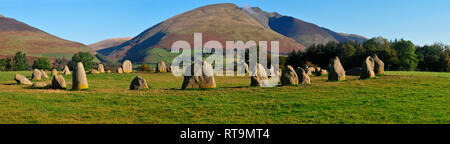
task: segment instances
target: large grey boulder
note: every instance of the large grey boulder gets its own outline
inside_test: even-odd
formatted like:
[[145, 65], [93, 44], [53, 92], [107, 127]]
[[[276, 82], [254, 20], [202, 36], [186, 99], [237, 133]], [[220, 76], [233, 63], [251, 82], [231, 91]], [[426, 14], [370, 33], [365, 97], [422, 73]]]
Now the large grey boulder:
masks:
[[[186, 68], [185, 74], [182, 86], [182, 89], [197, 88], [215, 88], [216, 84], [214, 76], [214, 72], [212, 67], [211, 64], [210, 64], [203, 60], [202, 64], [197, 63], [193, 63], [193, 64]], [[188, 69], [192, 70], [189, 74]], [[197, 69], [197, 71], [194, 70]]]
[[67, 65], [64, 67], [63, 73], [62, 71], [63, 75], [70, 75], [71, 73]]
[[58, 71], [56, 69], [52, 69], [51, 74], [53, 76], [58, 75]]
[[345, 71], [340, 62], [339, 58], [337, 56], [331, 60], [328, 71], [328, 81], [341, 81], [346, 79], [345, 76]]
[[98, 64], [97, 67], [97, 71], [100, 73], [105, 73], [104, 66], [103, 64]]
[[299, 82], [298, 76], [294, 69], [293, 70], [292, 66], [288, 65], [283, 71], [281, 75], [281, 84], [284, 85], [297, 85]]
[[299, 84], [310, 84], [311, 82], [309, 75], [306, 73], [304, 69], [300, 68], [299, 67], [296, 71], [297, 77], [298, 75]]
[[44, 70], [40, 69], [41, 75], [43, 78], [48, 79], [49, 77]]
[[160, 61], [159, 63], [158, 61], [156, 68], [156, 72], [167, 72], [167, 69], [164, 61]]
[[79, 61], [73, 71], [72, 80], [72, 89], [77, 90], [81, 90], [90, 88], [88, 86], [88, 82], [86, 76], [86, 72], [85, 72], [83, 64], [80, 62]]
[[130, 85], [130, 90], [137, 90], [144, 89], [148, 89], [149, 87], [146, 81], [146, 80], [139, 76], [136, 76], [132, 81]]
[[47, 86], [47, 83], [43, 82], [35, 82], [37, 83], [32, 83], [34, 84], [30, 87], [38, 89], [43, 88], [47, 88], [48, 84]]
[[31, 81], [24, 76], [20, 74], [15, 74], [14, 77], [15, 80], [18, 84], [31, 85], [33, 84]]
[[362, 67], [360, 75], [360, 79], [364, 79], [373, 78], [375, 77], [374, 69], [375, 63], [374, 65], [374, 61], [372, 57], [368, 56], [364, 61]]
[[125, 60], [122, 65], [122, 69], [124, 73], [131, 73], [133, 68], [131, 61], [127, 60]]
[[384, 63], [383, 61], [379, 59], [377, 55], [373, 55], [372, 57], [374, 61], [374, 72], [376, 75], [380, 75], [384, 74]]
[[41, 80], [42, 74], [42, 72], [40, 70], [36, 69], [34, 69], [32, 75], [32, 80]]
[[55, 75], [52, 80], [52, 85], [50, 86], [54, 89], [66, 89], [66, 83], [64, 77], [61, 75]]
[[251, 82], [250, 86], [264, 86], [269, 84], [268, 82], [269, 79], [265, 69], [261, 64], [257, 63], [252, 69], [252, 73], [250, 79], [251, 77]]

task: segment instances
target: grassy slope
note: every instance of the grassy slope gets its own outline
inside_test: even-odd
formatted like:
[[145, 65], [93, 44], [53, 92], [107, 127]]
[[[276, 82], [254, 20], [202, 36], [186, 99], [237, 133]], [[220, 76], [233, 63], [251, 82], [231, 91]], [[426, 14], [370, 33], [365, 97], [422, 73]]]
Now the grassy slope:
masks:
[[92, 52], [88, 47], [81, 44], [65, 40], [40, 32], [0, 32], [0, 49], [2, 52], [0, 55], [14, 55], [17, 51], [21, 51], [25, 52], [29, 56], [36, 56], [57, 57], [71, 57], [75, 53], [80, 51], [87, 52]]
[[[295, 87], [255, 88], [245, 87], [250, 83], [248, 77], [216, 77], [218, 89], [209, 90], [191, 90], [185, 91], [179, 90], [183, 78], [175, 77], [168, 73], [159, 74], [151, 73], [126, 74], [122, 75], [114, 74], [88, 75], [90, 90], [84, 91], [54, 90], [33, 90], [20, 85], [11, 85], [14, 72], [0, 72], [0, 123], [446, 123], [450, 123], [450, 73], [393, 72], [387, 72], [386, 76], [368, 80], [357, 80], [357, 77], [349, 77], [347, 82], [325, 82], [327, 77], [312, 77], [312, 85]], [[135, 91], [127, 90], [130, 82], [137, 75], [142, 75], [153, 88], [149, 90]], [[65, 76], [67, 82], [71, 85], [71, 76]], [[19, 72], [27, 76], [31, 76], [31, 72]]]

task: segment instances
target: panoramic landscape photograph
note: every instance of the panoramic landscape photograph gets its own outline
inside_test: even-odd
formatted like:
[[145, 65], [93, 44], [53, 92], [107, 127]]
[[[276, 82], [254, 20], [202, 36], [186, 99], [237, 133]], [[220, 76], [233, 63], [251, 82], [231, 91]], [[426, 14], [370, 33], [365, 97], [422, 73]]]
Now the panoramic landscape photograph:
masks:
[[[450, 124], [450, 8], [450, 0], [341, 0], [191, 0], [0, 0], [0, 124]], [[269, 136], [269, 130], [261, 132], [261, 137]], [[179, 137], [183, 138], [183, 130]]]

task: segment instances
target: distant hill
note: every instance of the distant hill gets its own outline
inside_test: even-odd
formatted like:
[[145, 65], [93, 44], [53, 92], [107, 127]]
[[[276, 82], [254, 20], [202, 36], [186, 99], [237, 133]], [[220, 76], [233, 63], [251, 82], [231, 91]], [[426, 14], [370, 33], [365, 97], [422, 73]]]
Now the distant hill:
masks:
[[246, 41], [250, 40], [261, 41], [265, 41], [280, 40], [280, 54], [287, 54], [293, 50], [303, 50], [308, 46], [315, 44], [324, 44], [334, 40], [339, 42], [350, 41], [364, 42], [368, 38], [352, 34], [339, 33], [296, 18], [275, 13], [268, 13], [256, 7], [239, 7], [233, 4], [227, 3], [225, 4], [217, 4], [204, 6], [178, 15], [168, 19], [146, 30], [134, 38], [119, 45], [103, 49], [96, 51], [116, 61], [122, 61], [128, 59], [137, 63], [155, 63], [161, 60], [169, 61], [178, 54], [171, 54], [169, 51], [172, 43], [178, 40], [184, 40], [193, 44], [193, 33], [198, 32], [203, 33], [203, 42], [211, 40], [216, 40], [220, 42], [225, 46], [224, 42], [228, 40], [241, 40]]
[[265, 26], [283, 35], [291, 38], [303, 45], [308, 46], [315, 44], [325, 44], [331, 41], [337, 41], [341, 42], [348, 41], [356, 41], [361, 43], [367, 40], [367, 38], [358, 35], [350, 34], [338, 33], [328, 29], [320, 27], [314, 24], [307, 22], [301, 20], [293, 17], [287, 16], [282, 15], [275, 12], [272, 13], [266, 12], [257, 7], [248, 8], [244, 6], [243, 10], [250, 14], [254, 18], [260, 23]]
[[100, 50], [98, 52], [114, 60], [121, 61], [128, 59], [134, 62], [141, 63], [155, 63], [160, 60], [167, 59], [174, 56], [169, 51], [173, 42], [180, 40], [184, 40], [193, 44], [193, 34], [196, 32], [203, 32], [203, 42], [211, 40], [218, 40], [225, 48], [225, 41], [230, 40], [239, 40], [246, 41], [250, 40], [261, 41], [267, 41], [280, 40], [280, 53], [286, 54], [294, 50], [303, 50], [305, 46], [264, 26], [236, 5], [228, 4], [218, 4], [205, 6], [181, 14], [168, 19], [146, 30], [132, 39], [120, 45]]
[[84, 52], [92, 52], [89, 47], [83, 44], [75, 42], [62, 39], [47, 33], [43, 31], [11, 18], [0, 16], [0, 55], [7, 56], [14, 55], [17, 51], [21, 51], [25, 52], [28, 56], [37, 57], [41, 56], [50, 57], [63, 57], [70, 58], [73, 54], [81, 51]]
[[131, 37], [127, 37], [125, 38], [112, 38], [100, 41], [101, 42], [98, 42], [88, 45], [92, 50], [96, 51], [106, 48], [117, 46], [133, 38]]

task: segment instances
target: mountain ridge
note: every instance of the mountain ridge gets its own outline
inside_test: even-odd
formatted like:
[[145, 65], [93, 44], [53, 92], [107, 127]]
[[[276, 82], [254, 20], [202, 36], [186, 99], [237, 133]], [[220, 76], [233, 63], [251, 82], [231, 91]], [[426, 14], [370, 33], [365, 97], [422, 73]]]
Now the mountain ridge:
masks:
[[231, 40], [238, 40], [247, 41], [251, 40], [258, 41], [267, 41], [280, 40], [280, 53], [286, 54], [294, 50], [304, 50], [305, 46], [298, 43], [291, 39], [263, 26], [240, 8], [233, 4], [228, 3], [224, 4], [217, 4], [204, 6], [179, 14], [153, 26], [132, 39], [118, 46], [99, 50], [98, 52], [113, 59], [120, 61], [128, 59], [134, 62], [144, 62], [149, 59], [148, 55], [152, 48], [160, 48], [170, 50], [172, 43], [178, 40], [183, 40], [188, 41], [192, 46], [193, 42], [193, 34], [197, 32], [201, 32], [203, 36], [203, 42], [211, 40], [216, 40], [222, 43], [223, 47], [225, 47], [225, 42]]
[[361, 43], [367, 40], [365, 37], [353, 34], [347, 34], [335, 32], [329, 29], [321, 27], [315, 24], [301, 20], [295, 17], [282, 15], [276, 12], [268, 12], [264, 11], [258, 7], [244, 7], [243, 10], [253, 16], [257, 21], [279, 33], [291, 38], [304, 45], [309, 46], [313, 44], [325, 44], [331, 41], [341, 42], [350, 41], [356, 41]]
[[31, 26], [27, 24], [16, 20], [12, 18], [4, 17], [0, 17], [0, 49], [2, 52], [0, 55], [14, 55], [18, 51], [24, 52], [29, 56], [34, 56], [57, 57], [71, 57], [74, 53], [82, 51], [83, 52], [89, 52], [94, 53], [85, 45], [80, 43], [67, 40], [57, 37], [39, 29]]

